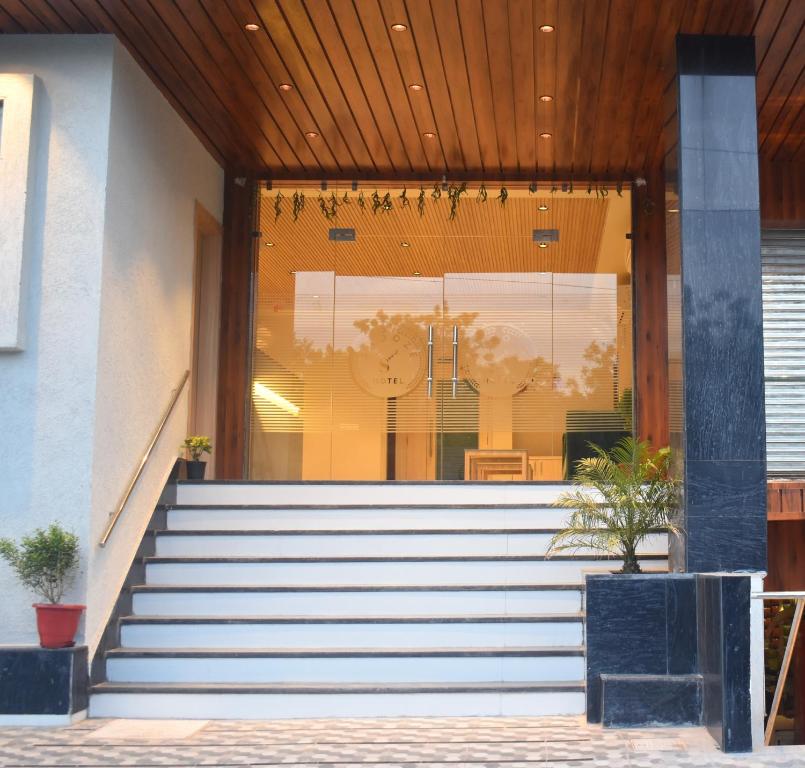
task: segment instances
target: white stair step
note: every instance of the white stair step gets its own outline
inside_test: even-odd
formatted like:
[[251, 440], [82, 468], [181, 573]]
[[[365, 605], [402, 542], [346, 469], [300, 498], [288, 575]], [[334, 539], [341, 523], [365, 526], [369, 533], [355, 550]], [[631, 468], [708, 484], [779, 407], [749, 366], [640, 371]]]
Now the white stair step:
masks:
[[507, 652], [500, 649], [456, 649], [440, 653], [426, 649], [413, 655], [410, 649], [368, 653], [352, 650], [346, 652], [312, 651], [308, 653], [258, 650], [235, 650], [212, 654], [208, 651], [116, 651], [107, 658], [107, 673], [109, 682], [205, 683], [340, 683], [483, 682], [526, 682], [536, 680], [547, 682], [584, 679], [585, 667], [582, 649], [517, 649]]
[[160, 588], [156, 591], [136, 590], [133, 595], [133, 611], [134, 615], [177, 616], [210, 615], [331, 615], [335, 616], [358, 613], [369, 616], [387, 616], [412, 614], [457, 616], [499, 614], [508, 615], [544, 613], [578, 613], [582, 605], [582, 591], [580, 587], [569, 589], [562, 585], [544, 588], [537, 585], [528, 588], [506, 589], [440, 589], [436, 587], [417, 590], [354, 590], [340, 591], [336, 588], [306, 592], [304, 587], [281, 591], [271, 591], [263, 587], [248, 591], [231, 591], [237, 587], [206, 591], [200, 586], [188, 592], [177, 586], [170, 591]]
[[212, 481], [199, 483], [180, 482], [177, 487], [177, 503], [198, 505], [237, 504], [306, 505], [339, 504], [400, 505], [417, 504], [482, 504], [486, 503], [507, 505], [528, 504], [552, 504], [560, 494], [571, 486], [557, 483], [473, 483], [469, 482], [441, 483], [426, 482], [418, 483], [393, 482], [389, 483], [321, 483], [221, 482]]
[[[439, 584], [450, 585], [473, 584], [505, 585], [511, 583], [546, 583], [583, 584], [585, 572], [608, 572], [620, 568], [620, 561], [613, 559], [599, 559], [560, 556], [549, 559], [521, 558], [462, 559], [405, 560], [389, 558], [377, 561], [350, 559], [335, 560], [275, 559], [271, 560], [247, 559], [212, 559], [148, 558], [146, 566], [146, 584], [210, 585], [262, 584], [267, 586], [287, 584], [306, 585], [422, 585]], [[650, 569], [667, 568], [667, 555], [641, 557], [641, 562]]]
[[[302, 533], [269, 535], [248, 531], [191, 533], [186, 531], [159, 533], [156, 539], [156, 555], [171, 557], [225, 557], [229, 556], [284, 557], [360, 557], [368, 553], [374, 556], [403, 556], [546, 555], [554, 531], [476, 533], [457, 532], [445, 533], [385, 533], [367, 532], [347, 534], [337, 533], [327, 535]], [[667, 540], [665, 534], [655, 534], [645, 541], [641, 551], [647, 552], [667, 551]], [[577, 553], [595, 553], [590, 548]]]
[[481, 506], [477, 499], [472, 506], [437, 506], [429, 505], [414, 507], [393, 506], [347, 507], [322, 505], [318, 507], [220, 506], [173, 507], [168, 510], [167, 521], [169, 530], [301, 530], [464, 530], [560, 528], [568, 518], [569, 510], [546, 506], [528, 507]]
[[93, 688], [89, 708], [89, 716], [123, 718], [270, 719], [336, 717], [471, 716], [527, 716], [578, 715], [584, 713], [585, 701], [584, 685], [576, 683], [503, 683], [485, 684], [449, 684], [424, 686], [314, 686], [310, 685], [284, 686], [199, 686], [102, 684]]
[[492, 616], [476, 617], [396, 617], [389, 619], [354, 617], [279, 618], [239, 617], [129, 617], [121, 620], [121, 646], [125, 648], [251, 648], [274, 647], [303, 648], [392, 648], [400, 647], [429, 648], [516, 646], [582, 646], [582, 625], [580, 615], [562, 614], [525, 617]]

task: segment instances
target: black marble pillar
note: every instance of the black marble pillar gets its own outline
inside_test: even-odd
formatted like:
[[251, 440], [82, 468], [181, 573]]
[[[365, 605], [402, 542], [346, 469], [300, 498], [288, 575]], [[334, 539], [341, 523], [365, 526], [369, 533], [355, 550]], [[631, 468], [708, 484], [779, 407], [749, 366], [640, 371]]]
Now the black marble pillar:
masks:
[[683, 485], [680, 521], [685, 533], [671, 542], [671, 563], [673, 570], [689, 572], [757, 571], [766, 569], [766, 511], [765, 434], [758, 172], [754, 38], [680, 35], [677, 39], [678, 72], [676, 145], [667, 158], [666, 177], [671, 185], [667, 193], [669, 288], [669, 340], [672, 440]]

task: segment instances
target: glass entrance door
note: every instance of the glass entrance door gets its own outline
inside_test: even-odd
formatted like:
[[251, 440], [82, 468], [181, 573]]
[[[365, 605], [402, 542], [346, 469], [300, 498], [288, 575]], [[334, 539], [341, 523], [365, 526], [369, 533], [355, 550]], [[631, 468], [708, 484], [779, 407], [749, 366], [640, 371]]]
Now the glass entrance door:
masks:
[[[543, 205], [524, 190], [505, 203], [464, 201], [456, 220], [450, 220], [445, 202], [432, 199], [422, 214], [413, 203], [375, 212], [356, 198], [338, 207], [337, 222], [307, 204], [295, 220], [287, 210], [278, 217], [276, 193], [263, 195], [260, 228], [263, 234], [257, 265], [251, 393], [250, 475], [253, 479], [303, 481], [555, 481], [567, 478], [576, 460], [588, 454], [590, 441], [608, 447], [631, 430], [631, 293], [629, 241], [623, 236], [630, 221], [629, 201], [572, 196], [552, 197]], [[559, 233], [559, 241], [535, 243], [537, 224]], [[354, 240], [338, 240], [330, 230], [336, 225], [353, 230]]]

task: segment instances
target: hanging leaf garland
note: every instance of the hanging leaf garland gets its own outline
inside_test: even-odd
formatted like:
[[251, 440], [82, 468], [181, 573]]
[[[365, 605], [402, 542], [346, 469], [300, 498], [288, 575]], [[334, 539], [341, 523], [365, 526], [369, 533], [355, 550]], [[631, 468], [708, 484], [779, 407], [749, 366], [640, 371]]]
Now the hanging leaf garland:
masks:
[[404, 187], [399, 197], [403, 208], [410, 207], [410, 201], [407, 196], [407, 188]]
[[293, 220], [297, 221], [300, 214], [304, 208], [305, 202], [305, 198], [304, 194], [297, 191], [294, 194], [292, 200], [292, 210]]
[[382, 201], [376, 189], [371, 197], [372, 203], [372, 211], [375, 215], [380, 207], [381, 207]]
[[425, 199], [426, 193], [424, 187], [420, 187], [420, 192], [418, 196], [417, 205], [418, 211], [421, 218], [424, 215], [425, 207]]
[[449, 220], [451, 221], [456, 218], [458, 206], [460, 202], [461, 195], [467, 193], [467, 185], [465, 181], [460, 186], [451, 184], [448, 188], [448, 197], [450, 204]]
[[361, 191], [358, 196], [357, 202], [359, 207], [363, 211], [365, 208], [366, 203], [365, 198], [363, 191]]
[[391, 197], [390, 192], [387, 192], [382, 199], [382, 203], [381, 207], [383, 212], [387, 212], [393, 209], [393, 205]]
[[349, 197], [348, 192], [345, 191], [343, 196], [341, 200], [341, 204], [349, 204], [352, 202], [351, 201]]
[[486, 203], [488, 197], [488, 193], [486, 189], [485, 184], [481, 183], [478, 193], [476, 197], [476, 202]]
[[533, 194], [532, 195], [536, 193], [538, 189], [537, 183], [535, 182], [531, 182], [528, 188], [529, 194]]
[[509, 195], [508, 191], [505, 186], [502, 186], [499, 194], [497, 199], [503, 207], [504, 206]]
[[274, 206], [275, 224], [282, 212], [282, 208], [281, 203], [284, 198], [280, 190], [278, 191], [275, 197]]

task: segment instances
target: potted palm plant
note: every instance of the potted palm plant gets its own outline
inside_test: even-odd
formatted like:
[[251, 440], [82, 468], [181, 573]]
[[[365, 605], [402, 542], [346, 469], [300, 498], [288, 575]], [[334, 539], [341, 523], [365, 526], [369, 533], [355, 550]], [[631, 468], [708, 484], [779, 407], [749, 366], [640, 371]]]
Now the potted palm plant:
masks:
[[41, 647], [46, 648], [73, 647], [80, 617], [86, 606], [60, 603], [65, 590], [74, 577], [79, 562], [78, 537], [54, 523], [46, 529], [37, 529], [29, 536], [22, 538], [19, 545], [6, 538], [0, 539], [0, 555], [13, 568], [22, 584], [42, 597], [46, 602], [34, 604]]
[[182, 446], [191, 457], [186, 462], [187, 474], [187, 478], [191, 480], [203, 480], [206, 468], [206, 463], [200, 459], [204, 453], [210, 454], [212, 448], [210, 439], [206, 436], [189, 436], [185, 440]]
[[629, 436], [621, 440], [608, 452], [595, 444], [589, 444], [594, 456], [578, 461], [573, 479], [574, 488], [558, 497], [555, 505], [572, 510], [566, 527], [552, 537], [548, 553], [585, 548], [598, 549], [623, 558], [623, 566], [620, 573], [633, 574], [642, 572], [637, 557], [637, 548], [646, 537], [661, 530], [676, 534], [680, 530], [672, 518], [677, 504], [676, 482], [669, 477], [671, 451], [668, 447], [653, 451], [648, 443]]

